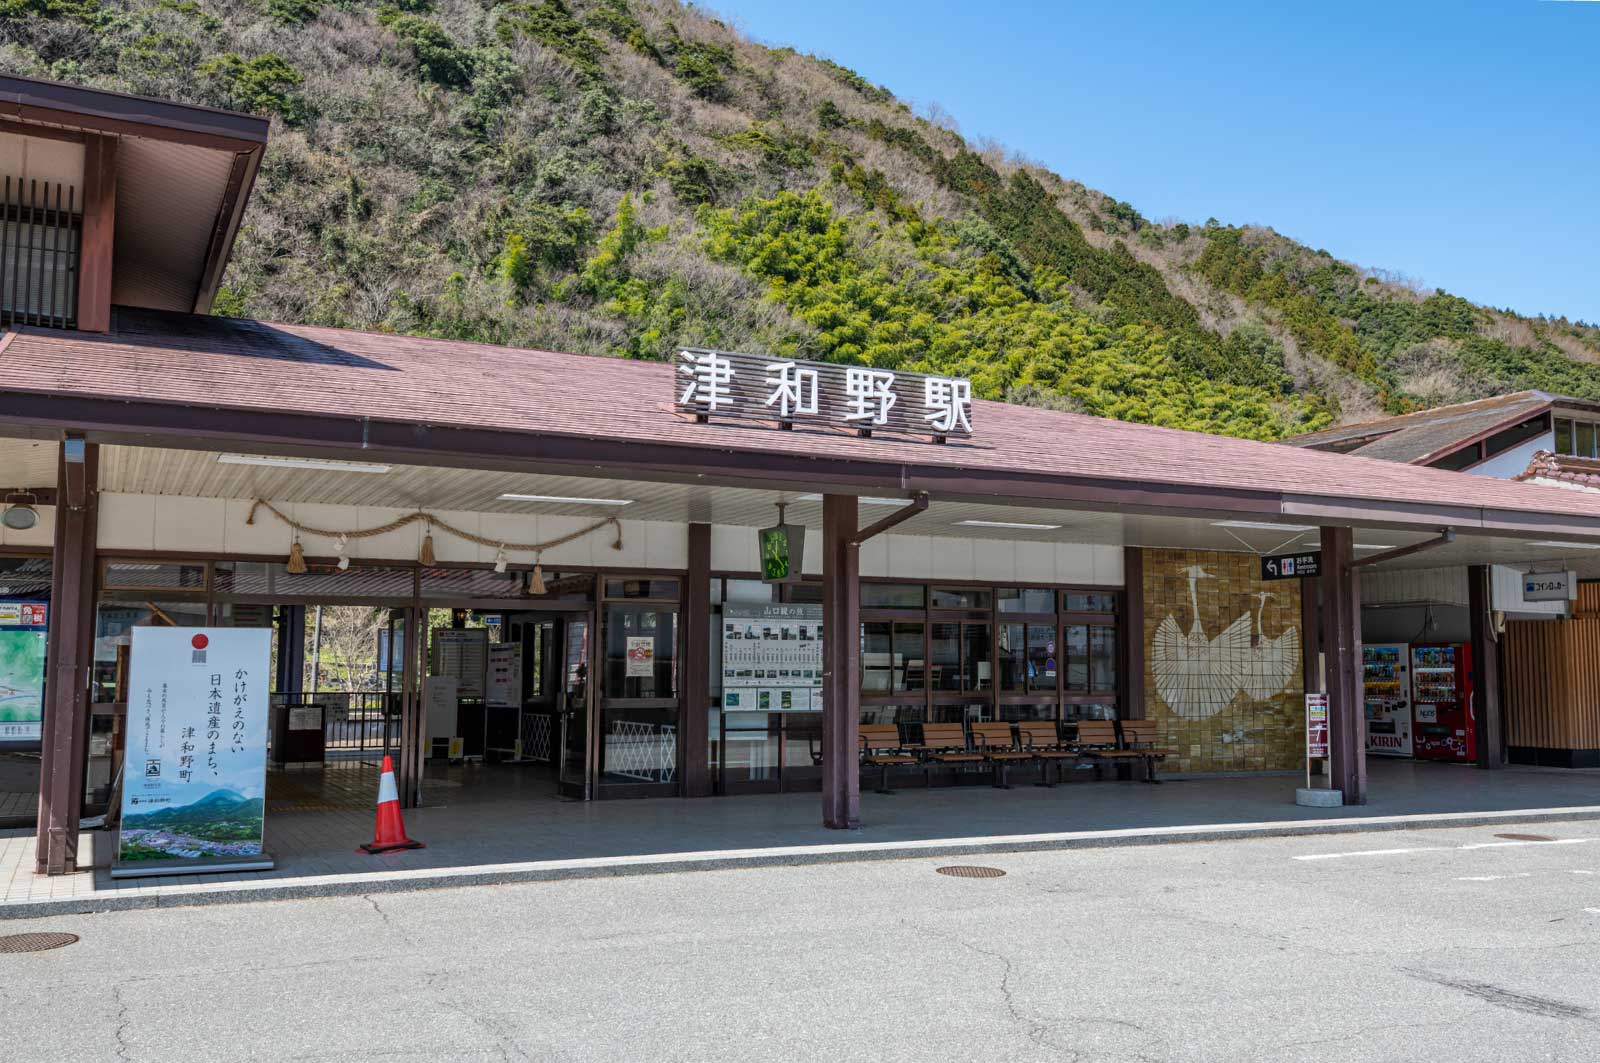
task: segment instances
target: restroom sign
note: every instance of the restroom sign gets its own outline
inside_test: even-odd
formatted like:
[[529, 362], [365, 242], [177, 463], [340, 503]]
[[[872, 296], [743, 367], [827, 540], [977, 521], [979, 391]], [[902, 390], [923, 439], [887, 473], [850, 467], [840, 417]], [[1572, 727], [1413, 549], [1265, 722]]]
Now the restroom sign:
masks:
[[1321, 568], [1321, 550], [1277, 555], [1267, 555], [1262, 557], [1261, 580], [1268, 581], [1319, 577]]

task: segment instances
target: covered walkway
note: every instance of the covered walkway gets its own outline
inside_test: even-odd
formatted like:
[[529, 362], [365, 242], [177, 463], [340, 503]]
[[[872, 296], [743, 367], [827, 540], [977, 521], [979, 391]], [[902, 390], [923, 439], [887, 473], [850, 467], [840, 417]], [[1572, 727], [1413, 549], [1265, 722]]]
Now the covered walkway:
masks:
[[1445, 816], [1471, 813], [1526, 813], [1531, 817], [1600, 818], [1600, 772], [1526, 768], [1483, 773], [1464, 766], [1385, 760], [1370, 764], [1375, 787], [1368, 805], [1328, 809], [1306, 808], [1293, 803], [1295, 776], [1273, 775], [1173, 779], [1161, 786], [1113, 781], [1048, 789], [1021, 786], [1008, 792], [979, 787], [903, 791], [891, 797], [863, 794], [865, 827], [843, 838], [817, 823], [815, 794], [752, 795], [733, 801], [661, 800], [578, 802], [534, 798], [476, 799], [409, 810], [408, 831], [428, 848], [372, 858], [356, 850], [372, 832], [372, 811], [274, 811], [266, 839], [278, 868], [269, 872], [111, 880], [105, 866], [112, 836], [86, 833], [81, 844], [94, 851], [95, 869], [54, 879], [33, 875], [32, 831], [0, 833], [0, 916], [19, 918], [61, 910], [91, 910], [133, 902], [179, 904], [221, 899], [218, 889], [235, 882], [270, 891], [274, 883], [298, 895], [458, 884], [448, 872], [471, 873], [480, 881], [529, 877], [531, 862], [594, 861], [569, 873], [608, 874], [607, 862], [626, 861], [633, 866], [719, 854], [707, 866], [724, 868], [757, 850], [771, 862], [882, 858], [895, 843], [947, 843], [935, 852], [982, 851], [984, 846], [1051, 848], [1065, 843], [1061, 835], [1132, 831], [1119, 837], [1074, 839], [1082, 844], [1124, 844], [1161, 841], [1186, 828], [1247, 831], [1254, 825], [1349, 824], [1401, 816]]

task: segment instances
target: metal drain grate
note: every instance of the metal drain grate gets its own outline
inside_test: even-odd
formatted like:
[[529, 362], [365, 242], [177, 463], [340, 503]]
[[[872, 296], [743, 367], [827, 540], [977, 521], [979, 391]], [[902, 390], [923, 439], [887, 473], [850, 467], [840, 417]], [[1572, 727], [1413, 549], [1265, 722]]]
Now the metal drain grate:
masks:
[[937, 868], [936, 872], [942, 875], [961, 878], [996, 878], [1004, 876], [1006, 872], [1000, 869], [990, 867], [969, 865], [957, 865]]
[[76, 934], [55, 932], [35, 932], [0, 936], [0, 954], [39, 952], [65, 946], [76, 942], [80, 939]]
[[1555, 841], [1555, 839], [1549, 836], [1535, 834], [1515, 833], [1500, 833], [1493, 836], [1497, 838], [1516, 841], [1545, 842]]

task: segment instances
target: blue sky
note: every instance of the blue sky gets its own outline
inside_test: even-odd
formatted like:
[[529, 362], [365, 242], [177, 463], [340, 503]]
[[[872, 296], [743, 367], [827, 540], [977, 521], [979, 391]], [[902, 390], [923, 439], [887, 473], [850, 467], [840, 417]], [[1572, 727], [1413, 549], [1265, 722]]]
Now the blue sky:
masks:
[[1600, 3], [1461, 0], [1455, 3], [1299, 3], [971, 0], [714, 0], [706, 5], [758, 40], [828, 56], [919, 105], [936, 102], [954, 117], [967, 138], [990, 137], [1066, 176], [1130, 202], [1149, 218], [1262, 224], [1358, 264], [1390, 270], [1493, 306], [1600, 321]]

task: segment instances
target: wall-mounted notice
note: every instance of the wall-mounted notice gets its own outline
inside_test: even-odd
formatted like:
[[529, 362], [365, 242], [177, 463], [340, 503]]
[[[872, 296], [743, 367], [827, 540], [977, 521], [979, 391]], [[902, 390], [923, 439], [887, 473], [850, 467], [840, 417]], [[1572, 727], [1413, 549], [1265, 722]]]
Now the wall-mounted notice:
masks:
[[625, 674], [627, 678], [651, 678], [654, 674], [654, 656], [655, 640], [653, 636], [628, 636], [626, 642], [626, 669]]
[[722, 627], [723, 708], [730, 711], [821, 712], [823, 647], [822, 606], [815, 604], [727, 604], [723, 611]]
[[263, 835], [268, 693], [272, 633], [269, 629], [135, 627], [131, 633], [126, 750], [117, 861], [110, 874], [117, 877], [273, 867], [263, 852]]
[[43, 711], [47, 628], [47, 607], [44, 603], [0, 601], [0, 746], [36, 748], [40, 741]]

